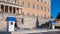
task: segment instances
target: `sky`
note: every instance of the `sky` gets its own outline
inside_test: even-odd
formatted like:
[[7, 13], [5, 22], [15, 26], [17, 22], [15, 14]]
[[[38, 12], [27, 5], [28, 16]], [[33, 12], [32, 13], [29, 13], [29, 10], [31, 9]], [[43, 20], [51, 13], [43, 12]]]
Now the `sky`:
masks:
[[54, 18], [56, 18], [58, 14], [59, 11], [60, 13], [60, 0], [51, 0], [51, 16]]

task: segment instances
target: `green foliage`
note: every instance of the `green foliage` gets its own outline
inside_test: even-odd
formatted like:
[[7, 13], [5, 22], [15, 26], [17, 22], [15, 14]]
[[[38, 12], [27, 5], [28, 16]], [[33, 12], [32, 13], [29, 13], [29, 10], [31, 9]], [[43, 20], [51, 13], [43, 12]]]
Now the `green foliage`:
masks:
[[56, 29], [60, 29], [60, 26], [55, 26]]
[[56, 19], [60, 19], [60, 13], [58, 13], [58, 17], [57, 15]]

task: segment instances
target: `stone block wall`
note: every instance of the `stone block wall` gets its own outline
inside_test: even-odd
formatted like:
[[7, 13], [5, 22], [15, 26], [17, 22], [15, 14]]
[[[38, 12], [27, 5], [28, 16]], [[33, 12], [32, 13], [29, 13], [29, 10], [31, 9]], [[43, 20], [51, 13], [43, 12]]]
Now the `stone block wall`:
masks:
[[[25, 16], [19, 15], [21, 16], [15, 16], [17, 19], [17, 24], [19, 28], [28, 28], [33, 29], [31, 28], [36, 28], [37, 18], [36, 16]], [[7, 27], [7, 23], [6, 19], [7, 15], [5, 17], [4, 15], [1, 21], [0, 19], [0, 30], [4, 30], [5, 28], [5, 31]], [[49, 21], [49, 19], [38, 17], [39, 25], [46, 23], [45, 22]], [[23, 19], [23, 24], [22, 21], [22, 17]]]
[[[36, 17], [34, 17], [24, 16], [23, 19], [23, 23], [21, 22], [18, 23], [18, 27], [23, 28], [32, 28], [36, 27]], [[23, 18], [18, 19], [21, 20]]]
[[0, 20], [0, 30], [5, 31], [7, 30], [7, 22], [4, 20]]
[[57, 21], [55, 25], [58, 26], [60, 26], [60, 21]]
[[[32, 17], [34, 16], [24, 16], [23, 19], [23, 25], [22, 22], [18, 22], [18, 27], [23, 28], [36, 28], [37, 18], [36, 16]], [[49, 19], [48, 18], [44, 18], [38, 17], [39, 25], [40, 26], [42, 24], [46, 24], [44, 23], [49, 21]], [[21, 20], [23, 18], [18, 19]]]

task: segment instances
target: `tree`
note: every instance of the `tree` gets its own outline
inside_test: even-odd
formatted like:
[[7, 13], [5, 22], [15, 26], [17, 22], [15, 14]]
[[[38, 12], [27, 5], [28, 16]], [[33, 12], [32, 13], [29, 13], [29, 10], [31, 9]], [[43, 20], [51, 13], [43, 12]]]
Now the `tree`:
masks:
[[50, 17], [53, 18], [53, 16]]
[[60, 19], [60, 12], [59, 12], [57, 17], [56, 18], [56, 19]]

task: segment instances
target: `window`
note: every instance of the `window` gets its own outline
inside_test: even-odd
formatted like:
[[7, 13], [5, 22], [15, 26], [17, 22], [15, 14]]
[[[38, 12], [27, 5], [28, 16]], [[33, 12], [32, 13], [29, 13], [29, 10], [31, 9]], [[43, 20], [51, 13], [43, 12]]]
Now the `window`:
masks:
[[29, 17], [29, 12], [28, 15]]
[[46, 18], [46, 13], [44, 17]]
[[21, 21], [23, 25], [24, 23], [24, 19], [22, 17]]
[[47, 17], [50, 18], [50, 16]]
[[48, 4], [50, 4], [50, 1], [48, 1]]
[[45, 6], [44, 11], [46, 11], [46, 7]]
[[49, 5], [49, 2], [48, 3]]
[[38, 1], [40, 0], [36, 0]]
[[30, 3], [28, 3], [28, 7], [30, 8]]
[[41, 7], [41, 10], [43, 10], [43, 7]]
[[46, 0], [45, 3], [46, 5]]
[[8, 11], [7, 8], [8, 10], [8, 6], [6, 6], [5, 9], [5, 13], [9, 12]]
[[48, 7], [48, 13], [50, 11]]
[[32, 7], [35, 8], [34, 4], [33, 3]]
[[14, 3], [16, 3], [16, 0], [14, 0]]
[[12, 13], [12, 7], [10, 7], [10, 13]]
[[38, 8], [41, 10], [41, 7]]
[[21, 5], [24, 6], [24, 2], [22, 2]]
[[13, 22], [11, 22], [11, 25], [13, 25]]
[[4, 7], [6, 6], [2, 5], [0, 6], [2, 10], [2, 14], [4, 11]]
[[13, 9], [13, 13], [15, 13], [15, 6]]
[[6, 0], [9, 1], [11, 0]]
[[43, 0], [40, 1], [43, 2]]
[[46, 12], [46, 8], [45, 6], [45, 10]]
[[37, 9], [39, 9], [39, 6], [37, 4]]

